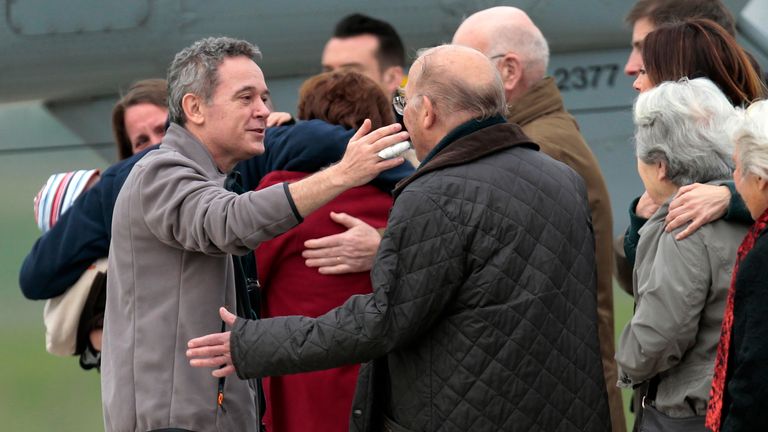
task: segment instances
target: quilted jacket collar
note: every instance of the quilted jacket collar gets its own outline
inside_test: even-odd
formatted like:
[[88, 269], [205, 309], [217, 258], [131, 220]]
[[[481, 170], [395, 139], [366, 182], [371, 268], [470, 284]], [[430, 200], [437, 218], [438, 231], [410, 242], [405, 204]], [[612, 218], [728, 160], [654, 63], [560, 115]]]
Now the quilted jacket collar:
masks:
[[395, 199], [406, 186], [418, 178], [428, 173], [446, 167], [465, 164], [502, 150], [520, 145], [536, 150], [540, 147], [524, 134], [518, 125], [500, 122], [495, 117], [484, 122], [472, 120], [458, 127], [452, 131], [433, 149], [414, 174], [400, 181], [393, 192]]

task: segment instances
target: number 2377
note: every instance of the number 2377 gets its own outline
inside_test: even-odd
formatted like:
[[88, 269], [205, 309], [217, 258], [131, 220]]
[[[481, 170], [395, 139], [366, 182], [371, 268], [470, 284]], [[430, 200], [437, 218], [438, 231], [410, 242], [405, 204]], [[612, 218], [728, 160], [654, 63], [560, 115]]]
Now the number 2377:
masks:
[[603, 65], [577, 66], [566, 68], [561, 67], [554, 70], [554, 77], [557, 82], [558, 88], [562, 91], [596, 89], [602, 86], [613, 87], [620, 68], [618, 64], [607, 64]]

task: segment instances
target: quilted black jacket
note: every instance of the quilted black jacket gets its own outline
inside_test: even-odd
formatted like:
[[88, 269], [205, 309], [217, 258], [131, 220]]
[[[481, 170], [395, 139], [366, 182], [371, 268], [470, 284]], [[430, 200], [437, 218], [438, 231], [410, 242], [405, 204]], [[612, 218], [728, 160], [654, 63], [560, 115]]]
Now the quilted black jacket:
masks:
[[352, 413], [351, 430], [381, 430], [384, 415], [406, 431], [609, 431], [609, 418], [597, 336], [594, 247], [585, 188], [580, 177], [568, 167], [539, 152], [516, 125], [469, 122], [449, 134], [416, 173], [397, 187], [395, 201], [372, 273], [373, 294], [352, 296], [345, 304], [316, 319], [301, 317], [283, 317], [257, 321], [237, 320], [231, 338], [233, 362], [240, 378], [285, 374], [371, 361], [362, 369]]

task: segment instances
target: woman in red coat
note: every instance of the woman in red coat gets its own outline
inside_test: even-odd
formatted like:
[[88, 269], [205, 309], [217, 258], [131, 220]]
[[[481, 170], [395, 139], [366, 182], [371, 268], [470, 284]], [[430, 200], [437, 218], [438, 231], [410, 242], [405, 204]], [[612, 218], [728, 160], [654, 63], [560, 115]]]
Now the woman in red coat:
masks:
[[[340, 305], [353, 294], [369, 294], [372, 290], [369, 272], [332, 275], [320, 274], [316, 268], [307, 267], [302, 256], [305, 241], [344, 232], [347, 227], [338, 223], [351, 215], [378, 229], [384, 229], [392, 202], [390, 191], [395, 186], [376, 183], [350, 189], [310, 215], [300, 225], [275, 239], [262, 243], [255, 252], [262, 291], [262, 317], [293, 315], [317, 317]], [[269, 430], [278, 432], [321, 431], [347, 431], [359, 366], [354, 364], [334, 369], [264, 379], [267, 410], [264, 420]], [[357, 129], [367, 117], [371, 119], [373, 129], [395, 122], [390, 101], [374, 81], [356, 72], [329, 72], [308, 79], [300, 89], [298, 117], [301, 121], [294, 125], [278, 127], [271, 135], [280, 148], [282, 144], [296, 146], [295, 140], [304, 140], [299, 145], [312, 146], [313, 131], [324, 126], [320, 121]], [[281, 182], [298, 180], [312, 173], [295, 171], [276, 171], [265, 176], [259, 184], [259, 190]]]

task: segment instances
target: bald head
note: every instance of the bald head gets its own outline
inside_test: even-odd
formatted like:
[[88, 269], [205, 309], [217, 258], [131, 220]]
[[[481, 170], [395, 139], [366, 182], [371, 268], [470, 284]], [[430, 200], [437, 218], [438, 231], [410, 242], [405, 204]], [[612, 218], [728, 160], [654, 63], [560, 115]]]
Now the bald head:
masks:
[[452, 130], [471, 119], [482, 120], [505, 114], [506, 106], [502, 84], [497, 71], [488, 58], [478, 51], [470, 48], [456, 45], [444, 45], [424, 51], [412, 65], [405, 91], [407, 105], [404, 111], [404, 120], [417, 156], [421, 159], [443, 138]]
[[434, 102], [436, 110], [446, 119], [455, 115], [461, 117], [460, 122], [473, 118], [485, 119], [498, 114], [504, 114], [505, 106], [502, 85], [497, 71], [489, 59], [477, 50], [457, 45], [443, 45], [425, 51], [416, 60], [410, 70], [409, 83], [413, 92], [427, 96]]
[[[514, 7], [500, 6], [480, 11], [467, 18], [459, 27], [453, 36], [453, 43], [474, 48], [495, 60], [504, 80], [508, 99], [524, 92], [534, 84], [544, 78], [549, 60], [549, 50], [546, 40], [541, 32], [523, 10]], [[512, 68], [506, 72], [505, 67]]]

